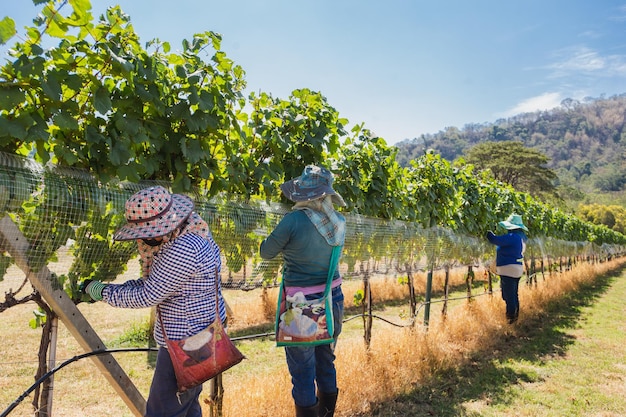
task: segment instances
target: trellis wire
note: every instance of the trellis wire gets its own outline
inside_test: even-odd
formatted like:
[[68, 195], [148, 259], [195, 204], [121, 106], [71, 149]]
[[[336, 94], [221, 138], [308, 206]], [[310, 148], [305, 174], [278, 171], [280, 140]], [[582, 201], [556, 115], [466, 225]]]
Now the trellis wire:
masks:
[[[56, 276], [67, 274], [74, 262], [92, 263], [107, 259], [114, 248], [114, 257], [129, 259], [137, 255], [135, 245], [110, 242], [112, 230], [124, 221], [124, 203], [131, 194], [156, 182], [134, 184], [112, 182], [104, 185], [86, 171], [41, 165], [30, 159], [0, 153], [0, 211], [11, 215], [18, 224], [31, 244], [29, 255], [34, 265], [45, 263]], [[340, 269], [345, 279], [370, 279], [377, 276], [396, 277], [404, 275], [408, 267], [414, 272], [465, 264], [488, 264], [493, 257], [493, 248], [482, 239], [461, 235], [440, 227], [425, 229], [413, 223], [373, 218], [356, 214], [346, 213], [348, 231]], [[235, 197], [220, 196], [206, 199], [199, 190], [192, 196], [196, 202], [196, 210], [208, 223], [215, 239], [222, 249], [223, 262], [222, 279], [224, 288], [246, 290], [277, 285], [280, 279], [281, 258], [266, 262], [259, 257], [258, 246], [290, 209], [289, 205], [259, 201], [243, 202]], [[579, 242], [564, 242], [548, 238], [534, 238], [529, 243], [529, 251], [535, 250], [538, 256], [570, 256], [574, 254], [623, 252], [624, 248], [607, 245], [601, 247]], [[77, 239], [87, 239], [89, 252], [83, 252], [78, 260], [76, 256]], [[51, 250], [56, 241], [58, 249]], [[117, 223], [110, 220], [115, 215]]]

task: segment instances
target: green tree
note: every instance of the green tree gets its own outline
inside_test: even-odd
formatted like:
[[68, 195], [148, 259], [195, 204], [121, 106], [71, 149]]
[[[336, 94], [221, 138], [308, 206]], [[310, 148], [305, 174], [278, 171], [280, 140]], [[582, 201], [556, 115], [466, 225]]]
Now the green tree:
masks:
[[550, 159], [542, 153], [534, 149], [525, 147], [521, 142], [513, 141], [504, 141], [500, 142], [483, 142], [470, 149], [464, 161], [473, 164], [479, 172], [489, 170], [496, 180], [510, 185], [519, 191], [526, 192], [541, 200], [547, 200], [557, 196], [554, 181], [557, 177], [555, 173], [545, 166]]
[[[52, 0], [42, 5], [41, 13], [27, 30], [24, 38], [10, 49], [11, 58], [0, 68], [0, 150], [32, 157], [44, 164], [49, 161], [61, 165], [88, 169], [104, 181], [115, 178], [136, 182], [143, 179], [172, 181], [175, 191], [188, 191], [195, 185], [227, 182], [229, 177], [216, 161], [228, 159], [231, 148], [224, 145], [239, 129], [237, 116], [243, 104], [244, 72], [220, 50], [221, 36], [213, 32], [205, 32], [183, 41], [181, 53], [171, 53], [168, 42], [150, 41], [144, 49], [128, 17], [118, 6], [109, 8], [97, 21], [92, 17], [90, 0]], [[14, 34], [14, 24], [9, 17], [0, 22], [0, 41], [4, 43]]]
[[616, 205], [588, 204], [590, 205], [580, 205], [577, 212], [582, 219], [597, 225], [604, 225], [611, 229], [624, 234], [626, 231], [626, 208]]

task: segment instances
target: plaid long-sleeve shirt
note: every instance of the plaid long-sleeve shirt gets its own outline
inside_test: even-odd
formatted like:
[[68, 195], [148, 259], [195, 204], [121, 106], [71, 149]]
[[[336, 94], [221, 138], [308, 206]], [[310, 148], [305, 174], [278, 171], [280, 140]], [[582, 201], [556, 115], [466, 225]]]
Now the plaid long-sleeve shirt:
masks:
[[[106, 286], [103, 291], [103, 300], [112, 306], [126, 308], [142, 308], [158, 306], [167, 336], [170, 340], [179, 340], [196, 334], [212, 323], [215, 317], [215, 288], [216, 270], [221, 271], [220, 249], [212, 238], [207, 239], [192, 233], [187, 233], [163, 245], [162, 249], [156, 254], [149, 276], [145, 279], [131, 280], [119, 285], [113, 284]], [[154, 336], [158, 346], [166, 346], [159, 320], [155, 324]], [[223, 322], [226, 317], [225, 305], [220, 289], [219, 293], [219, 314]]]

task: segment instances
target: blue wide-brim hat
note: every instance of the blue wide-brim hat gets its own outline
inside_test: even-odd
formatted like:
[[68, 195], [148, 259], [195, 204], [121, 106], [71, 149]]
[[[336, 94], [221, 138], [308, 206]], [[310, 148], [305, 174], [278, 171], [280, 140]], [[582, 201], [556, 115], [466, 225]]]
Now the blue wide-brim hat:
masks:
[[525, 231], [528, 231], [527, 227], [523, 224], [522, 218], [521, 216], [516, 214], [511, 214], [506, 220], [499, 222], [499, 225], [508, 230], [510, 230], [521, 229]]
[[332, 197], [333, 203], [342, 206], [347, 206], [342, 197], [332, 188], [333, 176], [331, 172], [325, 168], [313, 165], [309, 165], [304, 168], [302, 175], [284, 183], [280, 187], [285, 196], [290, 200], [294, 202], [298, 202], [309, 201], [321, 198], [328, 195]]

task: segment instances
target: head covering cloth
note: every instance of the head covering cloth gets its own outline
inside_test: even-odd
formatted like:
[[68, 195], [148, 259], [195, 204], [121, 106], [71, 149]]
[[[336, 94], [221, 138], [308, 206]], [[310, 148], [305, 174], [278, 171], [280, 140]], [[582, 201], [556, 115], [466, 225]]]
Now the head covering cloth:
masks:
[[308, 165], [304, 169], [302, 175], [286, 182], [281, 185], [281, 190], [287, 198], [296, 203], [292, 209], [297, 210], [303, 210], [319, 232], [325, 239], [330, 246], [341, 246], [345, 243], [346, 225], [345, 217], [334, 209], [333, 203], [345, 207], [345, 200], [332, 188], [333, 176], [331, 172], [325, 168], [312, 165]]
[[[125, 212], [127, 223], [118, 229], [114, 234], [113, 238], [118, 241], [137, 240], [139, 253], [141, 258], [142, 274], [144, 278], [148, 276], [155, 256], [165, 244], [186, 233], [195, 233], [207, 239], [210, 235], [208, 224], [194, 211], [194, 204], [190, 197], [179, 194], [171, 194], [163, 186], [155, 186], [138, 191], [129, 198], [125, 205]], [[157, 246], [152, 246], [144, 243], [142, 239], [151, 239], [161, 237], [161, 243]]]

